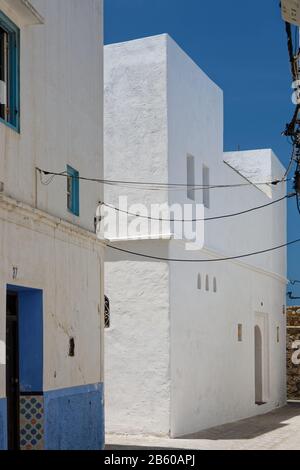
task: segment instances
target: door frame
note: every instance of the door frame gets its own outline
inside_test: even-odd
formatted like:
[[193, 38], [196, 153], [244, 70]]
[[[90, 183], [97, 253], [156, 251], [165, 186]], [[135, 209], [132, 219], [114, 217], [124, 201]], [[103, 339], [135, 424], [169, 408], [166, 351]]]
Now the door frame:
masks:
[[262, 348], [261, 355], [262, 353], [262, 365], [261, 363], [262, 371], [262, 404], [266, 404], [270, 398], [270, 364], [269, 341], [269, 316], [267, 313], [257, 312], [255, 314], [253, 330], [253, 340], [254, 348], [253, 353], [254, 367], [254, 385], [255, 383], [255, 327], [258, 326], [261, 334]]
[[[18, 293], [7, 288], [6, 291], [6, 346], [9, 342], [8, 333], [8, 322], [15, 322], [15, 337], [13, 342], [14, 354], [11, 356], [15, 362], [14, 370], [15, 368], [16, 377], [12, 377], [17, 381], [14, 385], [16, 390], [13, 394], [12, 387], [11, 378], [9, 375], [9, 370], [8, 365], [10, 361], [7, 354], [6, 361], [6, 386], [7, 408], [7, 440], [8, 450], [19, 450], [20, 446], [20, 368], [19, 345], [19, 304]], [[15, 319], [9, 319], [8, 312], [8, 296], [16, 298], [16, 312]], [[14, 400], [15, 413], [11, 413], [10, 400]]]

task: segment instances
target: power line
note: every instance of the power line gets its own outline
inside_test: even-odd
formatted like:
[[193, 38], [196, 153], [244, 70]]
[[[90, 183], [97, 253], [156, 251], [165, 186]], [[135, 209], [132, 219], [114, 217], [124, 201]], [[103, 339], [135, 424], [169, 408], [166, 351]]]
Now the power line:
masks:
[[272, 202], [242, 211], [236, 213], [228, 214], [217, 216], [204, 218], [200, 219], [196, 218], [187, 220], [185, 219], [171, 219], [157, 218], [149, 216], [145, 216], [141, 214], [137, 214], [126, 211], [106, 203], [99, 203], [106, 207], [116, 211], [122, 213], [132, 216], [149, 220], [161, 221], [172, 222], [187, 222], [208, 221], [217, 220], [234, 217], [242, 215], [274, 205], [283, 201], [286, 199], [294, 197], [296, 193], [285, 195], [285, 196]]
[[289, 22], [285, 22], [285, 25], [287, 37], [288, 50], [292, 79], [295, 84], [296, 94], [296, 107], [291, 122], [285, 126], [286, 128], [283, 134], [292, 139], [293, 149], [291, 158], [286, 172], [284, 176], [286, 178], [292, 167], [294, 161], [297, 161], [297, 166], [295, 171], [294, 184], [294, 188], [296, 192], [296, 201], [297, 209], [300, 215], [300, 127], [299, 114], [300, 110], [299, 97], [299, 66], [300, 60], [299, 37], [299, 28], [296, 26], [295, 33], [295, 47], [294, 49], [292, 34], [292, 27]]
[[236, 184], [210, 185], [191, 185], [180, 183], [170, 183], [148, 182], [135, 181], [113, 180], [93, 178], [84, 177], [80, 176], [71, 176], [66, 173], [68, 172], [52, 172], [44, 170], [37, 168], [37, 171], [39, 171], [41, 176], [44, 175], [48, 176], [48, 175], [68, 178], [69, 177], [80, 180], [99, 183], [106, 185], [121, 186], [129, 188], [140, 189], [143, 187], [148, 190], [175, 189], [173, 190], [191, 189], [200, 190], [204, 189], [231, 188], [235, 188], [249, 186], [260, 186], [271, 185], [276, 186], [281, 183], [284, 183], [290, 181], [289, 179], [278, 179], [270, 181], [260, 182], [252, 182]]
[[287, 296], [288, 296], [290, 300], [299, 300], [300, 298], [300, 297], [298, 297], [294, 296], [292, 292], [287, 292]]
[[299, 152], [299, 148], [296, 145], [294, 141], [292, 144], [292, 146], [293, 146], [291, 158], [286, 171], [283, 179], [287, 178], [287, 177], [289, 174], [294, 162], [297, 161], [297, 157]]
[[218, 262], [236, 260], [258, 255], [267, 253], [284, 248], [299, 243], [300, 239], [298, 239], [272, 248], [236, 256], [220, 258], [206, 260], [202, 259], [197, 260], [195, 259], [180, 259], [159, 257], [131, 251], [111, 246], [112, 245], [105, 245], [109, 248], [116, 251], [121, 252], [143, 258], [156, 260], [159, 261], [173, 262], [196, 263], [201, 263]]

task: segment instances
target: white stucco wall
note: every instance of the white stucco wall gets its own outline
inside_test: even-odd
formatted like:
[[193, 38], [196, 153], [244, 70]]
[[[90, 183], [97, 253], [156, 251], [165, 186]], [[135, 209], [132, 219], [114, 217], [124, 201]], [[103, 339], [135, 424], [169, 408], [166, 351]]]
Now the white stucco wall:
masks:
[[[171, 276], [170, 280], [171, 322], [172, 417], [171, 428], [173, 436], [180, 435], [266, 411], [273, 407], [283, 404], [285, 399], [284, 331], [285, 317], [281, 314], [285, 301], [286, 249], [242, 260], [238, 264], [226, 262], [194, 265], [184, 264], [171, 264]], [[269, 181], [282, 177], [285, 171], [271, 150], [263, 150], [223, 154], [223, 101], [221, 92], [178, 47], [172, 40], [168, 38], [169, 166], [172, 181], [177, 181], [184, 172], [186, 163], [184, 156], [191, 153], [196, 159], [196, 172], [200, 177], [196, 183], [202, 184], [201, 169], [203, 163], [210, 168], [211, 179], [210, 184], [245, 184], [248, 180], [258, 182]], [[213, 257], [233, 256], [266, 249], [286, 243], [286, 203], [282, 202], [270, 207], [234, 218], [205, 222], [205, 248], [213, 252]], [[206, 217], [239, 212], [281, 198], [285, 193], [286, 187], [282, 184], [275, 188], [266, 186], [210, 190], [211, 206], [204, 211]], [[270, 378], [271, 384], [268, 405], [257, 407], [254, 402], [254, 338], [255, 312], [263, 312], [269, 315]], [[183, 253], [182, 246], [171, 242], [170, 257], [181, 258]], [[244, 341], [240, 345], [237, 341], [237, 329], [240, 322], [243, 326]], [[203, 251], [197, 254], [184, 254], [188, 258], [207, 259], [207, 253]], [[276, 325], [281, 327], [281, 345], [276, 344]], [[211, 290], [214, 276], [217, 281], [218, 291], [215, 295]], [[202, 279], [202, 291], [197, 290], [197, 277], [200, 272]], [[210, 282], [210, 292], [205, 292], [205, 278], [208, 274]], [[198, 195], [198, 202], [202, 201], [201, 191]]]
[[21, 17], [8, 7], [6, 1], [0, 0], [0, 8], [21, 28], [20, 81], [21, 100], [20, 113], [21, 131], [20, 135], [0, 122], [0, 181], [5, 182], [5, 194], [39, 208], [93, 231], [95, 210], [101, 197], [102, 185], [81, 183], [80, 200], [80, 218], [75, 217], [67, 211], [66, 194], [66, 179], [58, 176], [50, 186], [42, 186], [38, 181], [36, 198], [36, 176], [35, 167], [57, 172], [65, 171], [67, 163], [78, 170], [82, 176], [101, 178], [103, 146], [102, 137], [103, 106], [102, 79], [103, 72], [102, 61], [103, 50], [102, 11], [102, 0], [32, 0], [32, 4], [45, 19], [44, 24], [23, 26]]
[[[44, 391], [100, 382], [103, 378], [100, 361], [103, 345], [102, 341], [103, 283], [103, 249], [94, 235], [75, 229], [73, 225], [61, 223], [57, 218], [45, 217], [43, 212], [32, 212], [30, 207], [17, 204], [10, 199], [6, 200], [0, 197], [0, 248], [2, 261], [0, 271], [0, 300], [1, 312], [6, 312], [6, 284], [28, 287], [43, 290], [44, 366]], [[5, 366], [0, 364], [0, 397], [5, 397]], [[5, 313], [0, 318], [0, 340], [6, 342]], [[69, 357], [69, 340], [72, 336], [75, 340], [75, 357]], [[13, 278], [13, 267], [17, 268], [17, 277]]]
[[[275, 407], [284, 405], [286, 397], [285, 392], [286, 381], [285, 368], [285, 317], [282, 312], [285, 301], [285, 282], [268, 273], [251, 268], [243, 263], [227, 262], [195, 265], [181, 264], [180, 268], [172, 263], [170, 271], [171, 327], [171, 381], [172, 387], [171, 398], [171, 424], [172, 436], [179, 436], [253, 415], [266, 412]], [[267, 405], [255, 406], [254, 358], [254, 328], [256, 323], [255, 314], [262, 313], [267, 314], [269, 329], [269, 372], [270, 392]], [[243, 331], [243, 341], [238, 343], [238, 327], [241, 323]], [[197, 289], [198, 274], [201, 274], [202, 290]], [[208, 274], [209, 280], [209, 292], [205, 291], [205, 279]], [[217, 280], [217, 293], [213, 292], [213, 277]], [[277, 327], [280, 327], [280, 344], [277, 343]], [[202, 252], [201, 258], [213, 258]]]
[[[167, 263], [141, 261], [136, 259], [109, 254], [105, 266], [105, 294], [110, 298], [111, 322], [111, 327], [105, 331], [105, 363], [106, 431], [112, 433], [147, 434], [168, 435], [170, 427], [170, 317], [169, 294], [169, 268]], [[167, 242], [158, 242], [157, 250], [163, 254], [167, 253]], [[136, 245], [141, 250], [149, 248], [149, 242], [141, 242]], [[126, 249], [131, 248], [131, 244], [125, 243], [121, 245]]]
[[[169, 178], [171, 182], [186, 182], [186, 155], [193, 155], [195, 159], [196, 184], [202, 184], [202, 165], [205, 164], [210, 170], [210, 185], [243, 184], [250, 182], [236, 171], [244, 167], [243, 173], [251, 172], [257, 183], [283, 177], [285, 170], [271, 150], [254, 150], [247, 152], [223, 153], [223, 96], [221, 91], [178, 46], [169, 36], [166, 44], [161, 38], [161, 47], [168, 50], [168, 130]], [[221, 254], [232, 256], [260, 250], [285, 243], [286, 239], [286, 203], [282, 203], [238, 217], [207, 222], [205, 226], [205, 247]], [[277, 187], [248, 187], [210, 190], [210, 209], [205, 209], [205, 217], [211, 217], [243, 211], [281, 198], [286, 192], [285, 184], [281, 184]], [[248, 264], [254, 265], [285, 276], [286, 272], [285, 257], [285, 249], [271, 256], [250, 258], [246, 260]], [[179, 201], [183, 203], [189, 202], [184, 191], [181, 194], [170, 192], [170, 202]], [[196, 202], [202, 203], [202, 191], [197, 191]]]
[[[166, 78], [167, 69], [166, 56], [166, 51], [161, 42], [154, 37], [145, 42], [137, 40], [128, 44], [124, 43], [105, 46], [104, 51], [105, 68], [104, 73], [104, 84], [105, 88], [104, 99], [105, 132], [104, 137], [106, 157], [104, 161], [105, 175], [106, 179], [111, 179], [125, 181], [157, 182], [168, 183], [168, 165], [167, 154], [168, 144]], [[105, 201], [117, 205], [119, 195], [127, 195], [129, 204], [142, 203], [148, 207], [153, 203], [163, 203], [168, 202], [168, 195], [166, 191], [153, 192], [146, 191], [139, 187], [138, 189], [105, 186]]]
[[[0, 195], [0, 341], [5, 342], [6, 300], [6, 285], [10, 284], [43, 290], [44, 358], [44, 391], [95, 383], [103, 381], [103, 247], [94, 233], [94, 219], [97, 203], [102, 197], [102, 188], [99, 184], [80, 183], [80, 217], [73, 216], [67, 211], [66, 178], [57, 178], [48, 187], [37, 182], [35, 167], [57, 172], [65, 171], [67, 163], [78, 170], [82, 176], [103, 177], [103, 53], [102, 0], [32, 0], [32, 4], [44, 20], [44, 24], [33, 25], [25, 19], [12, 3], [0, 0], [0, 9], [10, 17], [20, 28], [21, 48], [20, 55], [21, 129], [19, 134], [0, 122], [0, 181], [4, 183], [4, 193]], [[5, 397], [5, 365], [0, 367], [0, 397]], [[75, 357], [68, 357], [70, 336], [75, 338]], [[17, 268], [17, 277], [13, 279], [13, 267]]]
[[[164, 389], [148, 383], [153, 396], [147, 409], [138, 398], [130, 405], [133, 394], [128, 394], [127, 400], [119, 394], [121, 384], [133, 390], [137, 387], [136, 375], [112, 358], [118, 355], [120, 342], [123, 357], [128, 355], [135, 364], [137, 377], [143, 374], [152, 358], [142, 356], [143, 347], [135, 347], [126, 337], [144, 337], [145, 323], [122, 323], [123, 328], [118, 329], [118, 322], [106, 334], [106, 377], [109, 384], [106, 391], [108, 432], [166, 432], [167, 427], [173, 437], [262, 412], [285, 403], [285, 318], [282, 313], [285, 302], [286, 250], [282, 250], [234, 262], [210, 263], [169, 263], [168, 275], [169, 279], [170, 350], [169, 355], [170, 392], [169, 401], [170, 417], [169, 428], [161, 423], [161, 428], [150, 429], [153, 407]], [[167, 35], [154, 37], [106, 47], [105, 58], [105, 176], [114, 179], [186, 183], [186, 157], [191, 154], [195, 159], [195, 184], [202, 184], [202, 164], [210, 168], [210, 184], [246, 184], [255, 175], [255, 182], [278, 178], [284, 174], [284, 169], [272, 151], [267, 149], [242, 153], [223, 153], [223, 97], [221, 91]], [[238, 255], [270, 248], [286, 242], [286, 203], [282, 202], [247, 215], [205, 223], [205, 245], [202, 251], [185, 252], [183, 243], [176, 241], [167, 242], [166, 254], [170, 258], [207, 259]], [[142, 268], [147, 260], [109, 252], [107, 260], [106, 289], [112, 304], [112, 322], [129, 312], [142, 285], [160, 283], [156, 273], [149, 279], [149, 271]], [[210, 208], [205, 210], [205, 216], [210, 217], [238, 212], [271, 202], [283, 196], [286, 189], [284, 184], [277, 186], [248, 187], [210, 190]], [[270, 395], [267, 405], [257, 407], [254, 402], [254, 329], [257, 313], [267, 314], [269, 326]], [[185, 191], [162, 193], [128, 192], [130, 202], [150, 203], [158, 200], [184, 204], [189, 202]], [[118, 244], [132, 251], [159, 256], [162, 242], [150, 240]], [[128, 193], [123, 189], [105, 191], [105, 201], [117, 205], [119, 195]], [[152, 302], [151, 291], [143, 290], [142, 301], [146, 313]], [[115, 407], [119, 399], [121, 403], [122, 427], [117, 421]], [[237, 324], [243, 324], [243, 343], [237, 341]], [[150, 347], [155, 350], [154, 340], [164, 326], [158, 324], [156, 334], [152, 336]], [[155, 315], [166, 308], [161, 301], [155, 307]], [[155, 126], [163, 117], [163, 127], [153, 133]], [[210, 282], [209, 292], [204, 291], [206, 274]], [[202, 279], [202, 291], [197, 289], [198, 273]], [[213, 277], [217, 280], [217, 293], [212, 292]], [[196, 202], [202, 203], [202, 191], [197, 191]], [[281, 343], [277, 344], [276, 329], [279, 325]], [[122, 290], [127, 296], [117, 293], [121, 276]], [[160, 361], [156, 360], [156, 371], [161, 367]], [[157, 147], [161, 153], [158, 161]]]

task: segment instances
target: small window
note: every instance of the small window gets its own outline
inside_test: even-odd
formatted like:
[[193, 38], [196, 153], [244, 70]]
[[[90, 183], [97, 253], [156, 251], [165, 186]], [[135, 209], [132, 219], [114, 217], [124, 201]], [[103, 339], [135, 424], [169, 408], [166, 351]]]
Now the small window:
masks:
[[79, 216], [79, 172], [71, 167], [67, 165], [67, 207], [70, 212], [77, 216]]
[[201, 290], [202, 286], [201, 278], [201, 274], [198, 274], [197, 286], [198, 290]]
[[277, 327], [277, 343], [281, 342], [280, 341], [280, 329], [281, 328]]
[[216, 293], [217, 293], [217, 280], [215, 276], [213, 279], [213, 292]]
[[5, 15], [0, 10], [0, 120], [11, 126], [17, 130], [19, 130], [19, 67], [20, 35], [19, 30], [15, 24]]
[[203, 175], [203, 204], [205, 208], [209, 208], [210, 206], [210, 187], [209, 189], [210, 183], [210, 174], [209, 169], [207, 166], [203, 165], [203, 171], [202, 169]]
[[205, 286], [205, 290], [208, 291], [209, 291], [209, 277], [210, 276], [206, 275]]
[[75, 357], [75, 340], [72, 336], [69, 340], [69, 357]]
[[242, 324], [238, 324], [238, 342], [242, 342], [243, 338], [243, 331]]
[[194, 189], [195, 183], [195, 160], [193, 156], [189, 155], [187, 157], [187, 198], [191, 200], [195, 200], [195, 187]]
[[107, 296], [105, 296], [105, 300], [104, 313], [105, 316], [104, 321], [104, 327], [106, 328], [110, 328], [110, 302]]

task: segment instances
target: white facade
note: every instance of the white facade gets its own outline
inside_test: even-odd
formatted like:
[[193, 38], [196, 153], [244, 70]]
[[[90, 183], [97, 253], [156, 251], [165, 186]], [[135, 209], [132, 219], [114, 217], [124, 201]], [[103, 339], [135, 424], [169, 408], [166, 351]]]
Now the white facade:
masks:
[[[106, 330], [106, 430], [111, 433], [150, 434], [178, 436], [268, 411], [285, 403], [285, 323], [286, 249], [234, 261], [187, 263], [167, 262], [142, 258], [111, 250], [107, 254], [105, 266], [105, 293], [111, 300], [111, 328]], [[187, 156], [193, 156], [195, 163], [195, 184], [202, 185], [203, 166], [209, 168], [209, 185], [256, 183], [282, 178], [285, 170], [271, 150], [223, 153], [223, 93], [167, 35], [105, 46], [105, 116], [104, 121], [105, 179], [187, 184]], [[154, 229], [149, 233], [142, 228], [136, 238], [123, 236], [110, 240], [118, 248], [165, 258], [209, 260], [259, 251], [283, 244], [286, 240], [286, 206], [285, 201], [236, 217], [205, 222], [204, 233], [205, 238], [204, 249], [186, 252], [184, 241], [175, 240], [171, 225], [163, 230], [163, 240]], [[209, 208], [205, 208], [205, 218], [234, 213], [269, 203], [284, 196], [286, 189], [284, 183], [277, 186], [253, 185], [209, 191]], [[186, 191], [152, 191], [123, 188], [114, 186], [105, 189], [105, 202], [118, 207], [120, 195], [127, 195], [131, 212], [138, 212], [132, 204], [144, 203], [148, 208], [153, 202], [191, 204]], [[254, 334], [256, 324], [260, 329], [262, 337], [261, 366], [262, 388], [260, 400], [255, 399], [255, 343]], [[203, 203], [204, 191], [195, 191], [195, 202]]]
[[[57, 177], [48, 185], [42, 184], [37, 168], [54, 172], [65, 172], [68, 164], [83, 176], [103, 177], [103, 27], [102, 0], [0, 0], [0, 12], [20, 29], [20, 133], [0, 121], [0, 178], [4, 189], [0, 196], [0, 341], [6, 343], [7, 294], [10, 289], [19, 295], [30, 290], [42, 294], [42, 327], [40, 352], [35, 351], [36, 357], [42, 357], [42, 371], [28, 371], [34, 376], [42, 373], [42, 382], [38, 390], [27, 379], [20, 377], [20, 404], [22, 414], [22, 393], [42, 396], [44, 409], [43, 426], [45, 433], [33, 447], [52, 449], [90, 449], [103, 447], [103, 363], [103, 244], [95, 236], [94, 219], [97, 205], [103, 191], [99, 185], [79, 182], [79, 197], [80, 215], [76, 216], [67, 208], [67, 181], [65, 176]], [[9, 442], [13, 424], [7, 413], [9, 399], [6, 380], [7, 364], [0, 366], [0, 448], [15, 445]], [[24, 357], [19, 354], [20, 375], [24, 374]], [[25, 354], [23, 332], [19, 326], [19, 341]], [[21, 444], [21, 448], [30, 448], [31, 442]], [[49, 176], [43, 176], [43, 182], [48, 181]], [[93, 436], [88, 432], [92, 425]], [[22, 380], [27, 381], [25, 389]]]

